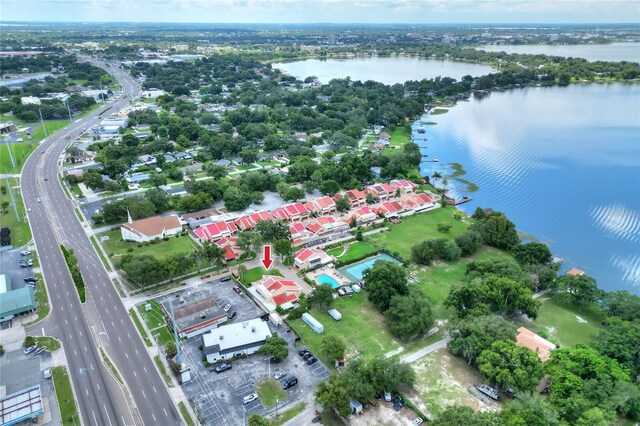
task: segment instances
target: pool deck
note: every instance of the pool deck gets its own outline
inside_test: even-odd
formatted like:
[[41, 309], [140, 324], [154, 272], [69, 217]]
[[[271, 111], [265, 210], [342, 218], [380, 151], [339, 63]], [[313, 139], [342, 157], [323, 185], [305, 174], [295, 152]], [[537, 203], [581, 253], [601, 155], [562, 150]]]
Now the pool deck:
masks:
[[349, 285], [353, 282], [344, 276], [332, 265], [327, 265], [320, 268], [307, 273], [306, 277], [315, 282], [320, 284], [316, 277], [320, 275], [327, 275], [331, 277], [337, 281], [340, 286]]

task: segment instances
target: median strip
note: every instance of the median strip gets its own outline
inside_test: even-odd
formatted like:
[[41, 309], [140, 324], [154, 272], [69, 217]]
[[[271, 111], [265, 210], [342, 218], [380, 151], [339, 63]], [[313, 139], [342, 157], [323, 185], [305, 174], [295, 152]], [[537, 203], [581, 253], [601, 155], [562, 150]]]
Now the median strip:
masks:
[[60, 366], [52, 369], [52, 375], [55, 391], [59, 406], [62, 424], [65, 426], [70, 425], [76, 426], [81, 424], [76, 405], [68, 374], [65, 367]]
[[104, 363], [109, 369], [114, 377], [120, 384], [124, 384], [124, 383], [117, 369], [109, 357], [103, 349], [104, 348], [100, 348], [100, 352]]
[[60, 245], [60, 247], [64, 257], [78, 293], [81, 302], [83, 303], [86, 301], [85, 286], [83, 278], [79, 267], [77, 258], [73, 250], [65, 248], [64, 245]]

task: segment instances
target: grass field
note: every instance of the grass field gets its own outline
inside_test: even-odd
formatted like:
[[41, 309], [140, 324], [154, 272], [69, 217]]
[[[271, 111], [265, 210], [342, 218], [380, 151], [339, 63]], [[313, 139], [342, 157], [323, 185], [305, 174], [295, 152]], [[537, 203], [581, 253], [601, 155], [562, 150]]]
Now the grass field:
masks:
[[[158, 344], [158, 345], [163, 346], [170, 342], [174, 342], [174, 337], [173, 332], [170, 328], [165, 318], [163, 311], [158, 302], [151, 300], [137, 305], [138, 311], [144, 320], [148, 328]], [[147, 303], [151, 303], [151, 310], [147, 312], [143, 306]]]
[[104, 348], [100, 348], [100, 352], [103, 360], [103, 362], [109, 369], [114, 377], [118, 382], [122, 384], [124, 383], [122, 379], [122, 378], [109, 357], [103, 349]]
[[134, 307], [129, 310], [129, 313], [134, 322], [135, 325], [146, 346], [150, 346], [152, 345], [151, 341], [138, 316]]
[[558, 344], [563, 347], [570, 346], [574, 346], [581, 343], [586, 344], [592, 343], [599, 333], [601, 329], [600, 324], [602, 317], [595, 312], [587, 308], [581, 310], [577, 307], [552, 298], [540, 298], [542, 304], [538, 313], [538, 318], [534, 321], [520, 321], [519, 324], [538, 332], [544, 332], [548, 334], [548, 339]]
[[250, 286], [251, 283], [260, 279], [265, 275], [270, 275], [283, 276], [281, 272], [277, 269], [273, 268], [267, 271], [264, 267], [257, 267], [256, 268], [248, 269], [241, 279], [242, 284], [247, 287]]
[[60, 411], [62, 424], [66, 426], [71, 425], [75, 426], [81, 424], [71, 386], [69, 377], [65, 367], [55, 367], [52, 371], [52, 377]]
[[362, 293], [353, 296], [335, 300], [331, 306], [343, 314], [340, 321], [333, 320], [326, 312], [314, 308], [310, 310], [311, 315], [324, 326], [324, 334], [316, 334], [302, 319], [290, 320], [289, 322], [292, 327], [300, 336], [306, 346], [328, 366], [333, 366], [333, 360], [327, 360], [320, 352], [321, 343], [324, 336], [332, 334], [342, 336], [347, 343], [347, 354], [349, 358], [358, 355], [375, 356], [384, 355], [402, 345], [394, 339], [383, 324], [383, 317], [366, 298], [366, 294]]
[[38, 143], [34, 142], [30, 142], [20, 142], [8, 144], [0, 144], [0, 174], [19, 174], [24, 163], [33, 150], [37, 148]]
[[349, 243], [349, 248], [345, 254], [339, 257], [343, 251], [343, 246], [331, 250], [327, 252], [327, 254], [338, 257], [337, 259], [339, 264], [349, 263], [353, 261], [359, 260], [373, 255], [377, 253], [376, 249], [365, 241], [358, 241]]
[[283, 413], [278, 416], [277, 418], [271, 419], [270, 426], [280, 426], [282, 425], [304, 411], [306, 404], [305, 402], [301, 402], [288, 409]]
[[481, 251], [469, 258], [464, 258], [452, 263], [445, 263], [441, 262], [431, 267], [416, 266], [410, 274], [416, 279], [419, 286], [423, 293], [431, 303], [433, 308], [434, 318], [439, 319], [451, 318], [452, 314], [443, 304], [450, 290], [455, 283], [462, 281], [466, 273], [466, 267], [469, 262], [473, 260], [482, 260], [509, 256], [509, 255], [496, 249], [484, 247]]
[[390, 139], [390, 146], [395, 147], [403, 146], [405, 144], [410, 141], [411, 133], [410, 128], [404, 127], [398, 127], [389, 133]]
[[109, 231], [99, 234], [98, 237], [109, 236], [108, 240], [102, 242], [104, 248], [108, 255], [113, 259], [117, 259], [117, 257], [125, 254], [140, 255], [149, 254], [159, 259], [162, 259], [172, 254], [179, 253], [189, 254], [198, 246], [189, 236], [172, 237], [166, 241], [162, 240], [154, 244], [144, 245], [143, 243], [139, 248], [139, 242], [123, 241], [121, 237], [121, 233], [119, 229], [117, 230]]
[[36, 344], [40, 347], [44, 347], [50, 352], [52, 352], [58, 349], [60, 349], [61, 345], [59, 341], [56, 339], [52, 337], [45, 336], [41, 336], [39, 337], [35, 337]]
[[182, 401], [181, 401], [178, 403], [178, 407], [184, 419], [187, 426], [195, 426], [195, 424], [184, 402]]
[[[44, 126], [41, 124], [33, 128], [31, 135], [31, 141], [39, 141], [70, 124], [69, 120], [49, 120], [44, 122]], [[46, 130], [46, 137], [45, 134], [45, 128]]]
[[16, 206], [20, 220], [16, 217], [13, 205], [8, 206], [6, 214], [0, 214], [0, 227], [9, 227], [11, 230], [12, 246], [17, 247], [25, 245], [31, 240], [31, 231], [25, 217], [25, 210], [20, 191], [18, 178], [0, 179], [0, 185], [6, 187], [6, 194], [0, 193], [0, 204], [6, 201], [11, 203], [12, 201], [9, 193], [10, 189], [16, 202]]
[[477, 410], [484, 405], [480, 400], [470, 393], [468, 389], [485, 380], [479, 371], [467, 365], [464, 359], [454, 356], [446, 348], [435, 351], [412, 364], [416, 375], [416, 382], [414, 388], [428, 408], [431, 414], [436, 416], [440, 414], [449, 406], [458, 404], [467, 405]]
[[259, 396], [260, 400], [265, 407], [269, 407], [275, 404], [277, 400], [281, 402], [285, 400], [288, 396], [287, 392], [283, 389], [279, 382], [273, 379], [268, 379], [257, 383], [256, 388], [256, 392]]
[[[444, 238], [453, 239], [465, 232], [468, 226], [466, 223], [453, 219], [453, 213], [458, 210], [451, 208], [441, 208], [431, 211], [402, 218], [402, 223], [396, 225], [390, 223], [386, 226], [390, 229], [386, 232], [368, 236], [367, 238], [372, 241], [381, 246], [385, 243], [389, 251], [398, 252], [407, 260], [411, 258], [411, 247], [416, 244], [428, 239]], [[443, 222], [453, 225], [451, 230], [445, 233], [441, 232], [436, 229], [436, 225]]]

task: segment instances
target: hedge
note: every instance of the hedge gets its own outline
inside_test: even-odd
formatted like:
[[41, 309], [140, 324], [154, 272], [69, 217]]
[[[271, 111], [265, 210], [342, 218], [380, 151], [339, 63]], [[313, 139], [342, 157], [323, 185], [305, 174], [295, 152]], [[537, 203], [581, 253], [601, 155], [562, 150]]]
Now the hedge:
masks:
[[80, 299], [83, 304], [86, 300], [85, 289], [85, 284], [78, 263], [77, 257], [72, 249], [67, 250], [64, 245], [60, 245], [60, 247], [77, 290]]

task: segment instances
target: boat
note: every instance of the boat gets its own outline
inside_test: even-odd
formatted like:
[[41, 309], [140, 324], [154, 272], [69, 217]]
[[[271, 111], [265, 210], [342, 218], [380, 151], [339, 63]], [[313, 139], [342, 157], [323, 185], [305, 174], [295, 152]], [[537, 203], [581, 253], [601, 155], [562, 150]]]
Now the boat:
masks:
[[478, 384], [476, 387], [480, 392], [486, 395], [495, 400], [499, 400], [499, 394], [497, 390], [487, 385], [483, 384]]
[[439, 159], [435, 158], [433, 158], [432, 157], [431, 162], [439, 162]]
[[418, 133], [422, 133], [421, 134], [426, 132], [426, 129], [424, 127], [420, 126], [417, 130]]

